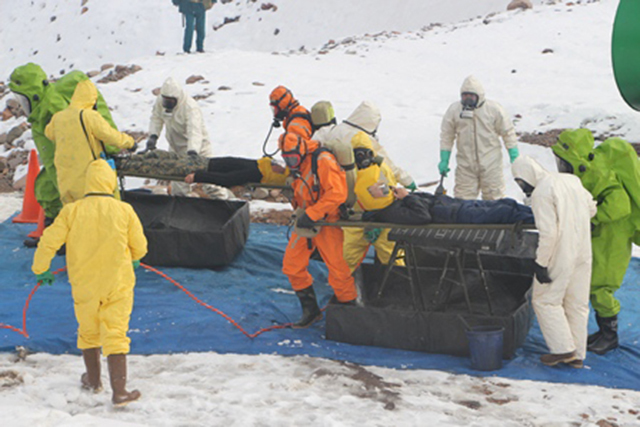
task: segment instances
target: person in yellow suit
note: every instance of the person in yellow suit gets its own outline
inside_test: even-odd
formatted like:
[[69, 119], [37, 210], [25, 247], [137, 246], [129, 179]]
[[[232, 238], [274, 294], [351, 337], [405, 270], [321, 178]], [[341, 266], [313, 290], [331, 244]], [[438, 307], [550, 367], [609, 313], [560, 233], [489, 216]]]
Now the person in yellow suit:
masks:
[[134, 268], [139, 265], [139, 261], [147, 252], [147, 242], [139, 219], [131, 206], [115, 199], [113, 195], [117, 181], [116, 174], [105, 160], [99, 159], [90, 164], [87, 171], [85, 194], [83, 199], [64, 206], [52, 225], [45, 229], [34, 256], [32, 270], [42, 284], [53, 284], [54, 276], [49, 270], [51, 260], [59, 248], [66, 243], [69, 281], [71, 285], [76, 318], [79, 324], [77, 345], [82, 351], [86, 370], [81, 379], [83, 388], [97, 392], [102, 390], [100, 370], [100, 349], [107, 357], [112, 392], [112, 401], [115, 406], [122, 406], [141, 398], [138, 390], [126, 391], [126, 355], [129, 351], [130, 340], [127, 335], [133, 303], [135, 280]]
[[106, 150], [105, 145], [121, 149], [132, 149], [136, 146], [132, 137], [115, 129], [93, 108], [96, 104], [98, 97], [98, 90], [90, 80], [85, 80], [78, 83], [68, 107], [54, 115], [45, 129], [45, 136], [55, 144], [54, 162], [57, 172], [57, 180], [60, 197], [63, 205], [79, 200], [84, 196], [86, 172], [91, 162], [99, 158]]
[[[351, 141], [358, 169], [356, 183], [354, 189], [357, 199], [354, 209], [359, 212], [383, 209], [393, 203], [395, 199], [389, 187], [395, 187], [397, 183], [395, 176], [390, 167], [385, 163], [376, 164], [376, 155], [371, 139], [366, 133], [361, 131], [354, 135]], [[375, 247], [378, 260], [383, 264], [388, 264], [395, 244], [387, 239], [390, 229], [382, 229], [376, 228], [369, 230], [361, 228], [344, 228], [344, 240], [343, 253], [348, 265], [352, 272], [358, 267], [364, 258], [371, 244]], [[398, 265], [403, 265], [402, 261], [398, 261]]]

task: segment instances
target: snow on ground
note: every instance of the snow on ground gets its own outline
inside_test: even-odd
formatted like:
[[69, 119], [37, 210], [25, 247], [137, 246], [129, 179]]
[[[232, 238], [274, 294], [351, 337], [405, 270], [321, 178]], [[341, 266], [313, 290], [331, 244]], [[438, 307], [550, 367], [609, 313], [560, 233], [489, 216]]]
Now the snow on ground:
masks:
[[[640, 119], [620, 98], [613, 80], [609, 56], [610, 33], [617, 2], [613, 0], [581, 2], [546, 1], [530, 11], [503, 12], [508, 1], [478, 0], [368, 0], [309, 2], [290, 0], [273, 1], [279, 11], [257, 11], [259, 3], [240, 2], [218, 5], [208, 14], [207, 54], [177, 56], [181, 41], [179, 16], [169, 1], [135, 0], [89, 1], [84, 15], [78, 0], [35, 0], [14, 8], [2, 7], [0, 15], [0, 74], [5, 80], [13, 68], [28, 61], [40, 62], [52, 76], [76, 66], [88, 72], [108, 62], [139, 64], [142, 70], [118, 82], [99, 85], [121, 130], [146, 131], [154, 96], [150, 92], [171, 75], [182, 81], [196, 73], [206, 80], [185, 87], [191, 95], [210, 95], [200, 101], [216, 155], [258, 157], [271, 120], [267, 94], [278, 84], [288, 85], [307, 108], [320, 99], [332, 100], [339, 118], [345, 118], [364, 98], [378, 103], [384, 116], [378, 135], [392, 157], [420, 182], [437, 179], [439, 123], [449, 104], [457, 99], [463, 78], [474, 73], [484, 84], [488, 98], [500, 101], [514, 117], [518, 131], [543, 131], [555, 128], [585, 126], [599, 133], [613, 132], [632, 141], [640, 141]], [[423, 370], [406, 371], [353, 365], [305, 357], [225, 355], [205, 353], [130, 357], [131, 385], [141, 389], [144, 399], [121, 412], [110, 408], [108, 391], [95, 396], [80, 391], [81, 358], [74, 356], [31, 355], [15, 363], [13, 355], [0, 354], [0, 418], [4, 426], [190, 426], [194, 425], [281, 426], [308, 425], [592, 426], [605, 419], [622, 426], [639, 425], [640, 393], [594, 387], [475, 377]], [[521, 144], [521, 152], [537, 157], [550, 169], [554, 165], [549, 150]], [[0, 214], [3, 218], [21, 206], [15, 195], [1, 195]], [[242, 19], [213, 33], [210, 26], [238, 13]], [[522, 199], [510, 175], [506, 158], [504, 163], [509, 195]], [[24, 381], [11, 387], [7, 371], [14, 371]], [[8, 130], [8, 123], [0, 122], [0, 133]], [[444, 184], [452, 190], [452, 176]], [[278, 132], [269, 141], [273, 148]]]
[[[256, 356], [207, 353], [129, 357], [130, 386], [140, 389], [143, 399], [121, 411], [109, 405], [110, 391], [95, 395], [81, 390], [79, 380], [83, 367], [80, 356], [35, 354], [16, 362], [14, 355], [0, 354], [0, 374], [11, 370], [18, 374], [19, 380], [0, 379], [0, 415], [11, 427], [56, 426], [62, 427], [167, 426], [389, 426], [605, 426], [614, 424], [595, 424], [602, 419], [620, 426], [639, 426], [640, 393], [606, 388], [507, 380], [497, 377], [481, 378], [424, 370], [399, 370], [363, 366], [309, 357]], [[103, 381], [107, 381], [106, 371], [102, 373]]]

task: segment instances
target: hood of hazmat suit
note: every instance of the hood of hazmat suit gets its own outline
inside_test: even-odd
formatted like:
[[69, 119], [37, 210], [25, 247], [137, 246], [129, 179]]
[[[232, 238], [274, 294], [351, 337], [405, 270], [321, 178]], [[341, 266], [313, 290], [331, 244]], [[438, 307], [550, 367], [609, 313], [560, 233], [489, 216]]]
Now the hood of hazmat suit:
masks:
[[387, 165], [392, 170], [397, 181], [405, 186], [411, 185], [414, 181], [410, 174], [395, 164], [380, 143], [375, 135], [378, 127], [381, 121], [381, 114], [379, 109], [372, 101], [363, 101], [351, 114], [346, 120], [326, 132], [323, 127], [314, 137], [323, 144], [332, 139], [338, 139], [346, 144], [350, 144], [354, 135], [361, 131], [366, 133], [370, 138], [375, 151], [378, 155], [384, 158]]
[[475, 199], [481, 190], [484, 199], [494, 200], [504, 197], [505, 187], [503, 172], [502, 151], [501, 137], [505, 147], [509, 149], [517, 147], [517, 139], [513, 124], [508, 114], [500, 104], [494, 101], [486, 99], [484, 89], [478, 80], [473, 76], [469, 76], [464, 80], [459, 93], [469, 92], [477, 94], [479, 98], [477, 107], [473, 109], [465, 109], [459, 99], [451, 104], [443, 117], [441, 126], [440, 149], [451, 152], [455, 144], [457, 150], [456, 159], [457, 163], [454, 193], [456, 198]]
[[[200, 108], [197, 103], [182, 87], [174, 78], [170, 77], [165, 80], [153, 108], [150, 123], [149, 134], [161, 136], [162, 128], [166, 127], [166, 137], [169, 143], [170, 150], [179, 154], [185, 154], [190, 150], [203, 157], [209, 157], [213, 155], [207, 129]], [[177, 105], [169, 111], [163, 107], [163, 96], [177, 99]]]

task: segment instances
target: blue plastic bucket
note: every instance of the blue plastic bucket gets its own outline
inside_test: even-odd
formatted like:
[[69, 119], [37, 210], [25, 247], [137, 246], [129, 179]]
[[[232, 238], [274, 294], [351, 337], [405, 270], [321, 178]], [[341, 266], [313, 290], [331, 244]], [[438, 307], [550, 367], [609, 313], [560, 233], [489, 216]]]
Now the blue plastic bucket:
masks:
[[476, 370], [485, 371], [491, 371], [501, 369], [502, 365], [503, 343], [504, 328], [497, 326], [476, 326], [467, 330], [472, 368]]

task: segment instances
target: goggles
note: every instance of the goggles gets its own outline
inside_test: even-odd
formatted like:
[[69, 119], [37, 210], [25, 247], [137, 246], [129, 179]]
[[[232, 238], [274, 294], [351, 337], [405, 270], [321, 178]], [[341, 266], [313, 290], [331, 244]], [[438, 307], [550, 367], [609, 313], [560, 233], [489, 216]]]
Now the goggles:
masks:
[[461, 102], [464, 107], [471, 109], [476, 108], [479, 100], [479, 98], [477, 94], [469, 92], [463, 92], [461, 95]]

